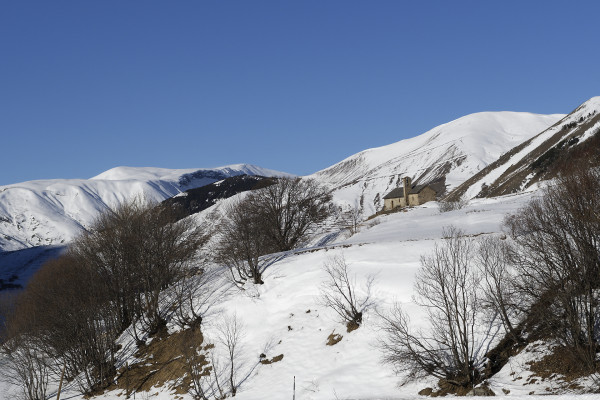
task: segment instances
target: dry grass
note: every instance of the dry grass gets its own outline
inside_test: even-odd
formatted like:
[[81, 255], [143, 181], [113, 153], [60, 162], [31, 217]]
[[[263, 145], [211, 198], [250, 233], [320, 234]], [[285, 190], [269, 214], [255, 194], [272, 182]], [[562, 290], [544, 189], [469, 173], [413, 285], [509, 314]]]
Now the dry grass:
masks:
[[[177, 394], [183, 394], [188, 392], [190, 384], [187, 374], [188, 370], [183, 353], [192, 346], [199, 347], [203, 344], [203, 336], [200, 329], [189, 329], [169, 335], [165, 329], [158, 332], [150, 344], [141, 346], [135, 356], [139, 362], [121, 368], [118, 372], [117, 382], [106, 389], [109, 390], [123, 390], [127, 395], [136, 392], [148, 392], [154, 387], [161, 387], [167, 385]], [[200, 363], [208, 364], [204, 357], [200, 357]], [[203, 348], [208, 349], [210, 345]]]
[[540, 360], [529, 363], [529, 369], [535, 374], [533, 375], [543, 381], [549, 379], [559, 379], [568, 384], [573, 384], [573, 381], [590, 375], [584, 364], [567, 349], [562, 347], [555, 347], [552, 353], [544, 357]]
[[360, 326], [359, 324], [354, 321], [351, 321], [346, 324], [347, 332], [349, 333], [359, 328]]
[[284, 356], [285, 355], [281, 354], [279, 355], [274, 357], [270, 359], [262, 359], [260, 362], [261, 364], [266, 365], [272, 364], [278, 362], [282, 360]]
[[338, 343], [342, 340], [343, 336], [334, 332], [332, 332], [328, 337], [328, 339], [326, 345], [328, 346], [332, 346]]

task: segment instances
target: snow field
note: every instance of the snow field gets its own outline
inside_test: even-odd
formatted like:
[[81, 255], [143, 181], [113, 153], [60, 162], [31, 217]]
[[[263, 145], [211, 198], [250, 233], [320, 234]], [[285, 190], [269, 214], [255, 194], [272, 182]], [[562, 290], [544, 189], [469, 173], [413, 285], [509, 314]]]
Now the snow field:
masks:
[[[324, 307], [320, 301], [320, 286], [327, 279], [322, 265], [336, 255], [343, 255], [356, 279], [359, 289], [369, 275], [376, 275], [374, 294], [377, 310], [384, 312], [397, 300], [409, 314], [413, 328], [428, 328], [425, 312], [412, 302], [414, 277], [420, 265], [420, 257], [431, 252], [436, 241], [442, 238], [442, 228], [452, 224], [471, 235], [498, 233], [505, 214], [515, 210], [526, 203], [535, 193], [530, 192], [496, 199], [474, 200], [463, 209], [441, 214], [435, 203], [388, 215], [363, 223], [360, 233], [325, 248], [305, 249], [288, 255], [268, 267], [263, 275], [265, 285], [249, 285], [245, 291], [234, 291], [232, 296], [220, 306], [220, 312], [207, 320], [203, 329], [207, 342], [216, 342], [216, 326], [225, 314], [236, 314], [243, 322], [245, 332], [241, 371], [248, 376], [241, 386], [235, 398], [242, 400], [291, 398], [293, 380], [296, 376], [296, 398], [310, 400], [349, 399], [390, 399], [413, 398], [421, 388], [435, 385], [435, 380], [427, 380], [397, 388], [400, 378], [394, 375], [392, 367], [380, 363], [381, 355], [377, 347], [380, 319], [375, 310], [369, 310], [364, 316], [363, 326], [349, 334], [333, 311]], [[258, 364], [261, 352], [270, 359], [283, 353], [282, 361], [267, 365]], [[326, 346], [327, 338], [332, 333], [343, 335], [342, 341], [333, 346]], [[507, 381], [499, 379], [494, 388], [499, 395]], [[165, 390], [156, 388], [160, 396], [167, 395]]]

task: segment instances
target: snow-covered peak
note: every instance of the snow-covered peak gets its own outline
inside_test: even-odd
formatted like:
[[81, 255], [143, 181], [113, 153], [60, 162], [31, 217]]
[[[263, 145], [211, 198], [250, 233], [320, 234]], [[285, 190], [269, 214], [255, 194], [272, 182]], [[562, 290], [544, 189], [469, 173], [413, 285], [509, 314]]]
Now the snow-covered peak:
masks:
[[148, 181], [157, 180], [178, 182], [182, 176], [193, 174], [210, 173], [218, 172], [228, 176], [242, 175], [243, 174], [250, 175], [273, 176], [292, 176], [289, 174], [282, 172], [264, 168], [249, 164], [235, 164], [225, 166], [210, 168], [172, 169], [152, 167], [137, 167], [121, 166], [110, 169], [90, 179], [95, 180], [127, 180]]
[[[363, 167], [384, 167], [385, 163], [400, 161], [404, 159], [419, 159], [422, 155], [434, 153], [438, 155], [453, 147], [461, 149], [463, 154], [469, 156], [476, 168], [480, 168], [497, 159], [502, 153], [547, 128], [562, 118], [565, 114], [542, 115], [523, 112], [480, 112], [465, 116], [438, 126], [418, 136], [400, 141], [389, 145], [365, 150], [347, 158], [339, 163], [316, 173], [317, 176], [327, 176], [331, 172], [339, 169], [340, 165], [347, 163], [358, 163], [358, 159]], [[406, 173], [416, 178], [424, 171], [423, 164], [419, 163], [421, 168], [407, 167]], [[461, 181], [462, 176], [456, 176], [456, 181], [451, 180], [446, 183], [453, 187]], [[428, 158], [422, 161], [432, 161]]]
[[569, 158], [573, 149], [588, 146], [587, 140], [597, 134], [600, 129], [600, 97], [593, 97], [578, 107], [551, 127], [523, 142], [521, 146], [516, 146], [501, 158], [475, 174], [459, 186], [451, 195], [451, 199], [496, 196], [521, 191], [540, 181], [552, 177], [556, 172], [555, 168], [560, 165], [559, 160]]
[[344, 203], [357, 204], [357, 198], [367, 214], [378, 211], [382, 205], [382, 197], [389, 191], [398, 186], [403, 175], [411, 177], [415, 183], [426, 183], [440, 179], [444, 180], [448, 190], [452, 189], [495, 160], [502, 154], [559, 121], [564, 114], [542, 115], [523, 112], [481, 112], [462, 117], [434, 128], [418, 136], [381, 147], [365, 150], [311, 176], [327, 183], [335, 190], [333, 197]]
[[206, 185], [233, 176], [243, 175], [280, 176], [291, 176], [285, 173], [245, 164], [238, 164], [210, 169], [171, 169], [147, 167], [116, 167], [89, 179], [63, 179], [30, 181], [10, 185], [0, 186], [0, 250], [15, 250], [34, 246], [66, 243], [83, 229], [89, 227], [99, 213], [109, 207], [113, 207], [123, 202], [139, 196], [152, 201], [162, 201], [186, 190]]
[[89, 179], [94, 180], [144, 180], [148, 181], [153, 180], [171, 180], [176, 181], [182, 175], [197, 171], [197, 169], [173, 169], [150, 167], [138, 167], [120, 166], [108, 170]]
[[585, 119], [596, 114], [600, 111], [600, 96], [597, 96], [590, 99], [582, 104], [570, 114], [561, 123], [565, 124], [573, 122], [579, 122], [582, 118]]

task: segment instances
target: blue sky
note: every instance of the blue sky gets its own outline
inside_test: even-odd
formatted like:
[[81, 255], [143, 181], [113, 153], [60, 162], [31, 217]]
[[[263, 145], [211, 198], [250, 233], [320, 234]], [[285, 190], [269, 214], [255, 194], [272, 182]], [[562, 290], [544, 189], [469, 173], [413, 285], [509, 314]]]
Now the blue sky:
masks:
[[504, 1], [336, 1], [332, 0], [276, 1], [182, 1], [5, 1], [0, 4], [0, 185], [27, 180], [53, 178], [87, 178], [118, 165], [176, 168], [211, 167], [234, 163], [251, 163], [300, 175], [315, 172], [361, 150], [415, 136], [435, 126], [470, 113], [491, 110], [528, 111], [538, 113], [567, 113], [589, 98], [599, 94], [600, 53], [598, 49], [600, 2]]

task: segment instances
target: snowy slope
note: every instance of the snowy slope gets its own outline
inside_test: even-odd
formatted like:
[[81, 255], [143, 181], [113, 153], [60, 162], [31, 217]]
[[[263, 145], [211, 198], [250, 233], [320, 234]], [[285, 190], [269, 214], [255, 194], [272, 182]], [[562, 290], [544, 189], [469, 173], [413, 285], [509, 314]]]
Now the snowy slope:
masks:
[[65, 246], [35, 246], [37, 247], [5, 252], [0, 252], [0, 291], [10, 289], [18, 289], [24, 287], [33, 274], [47, 261], [58, 257], [64, 250]]
[[149, 200], [160, 201], [173, 196], [187, 189], [202, 186], [231, 176], [240, 175], [286, 176], [289, 174], [244, 164], [240, 164], [210, 169], [174, 169], [117, 167], [90, 179], [74, 179], [30, 181], [11, 185], [0, 186], [0, 251], [7, 251], [42, 245], [54, 245], [66, 243], [84, 228], [88, 228], [100, 211], [136, 196], [143, 196]]
[[[332, 311], [321, 305], [319, 287], [326, 278], [322, 265], [332, 257], [343, 254], [360, 284], [368, 275], [377, 274], [375, 296], [377, 310], [384, 311], [395, 301], [400, 301], [408, 312], [414, 327], [427, 327], [423, 311], [412, 302], [414, 276], [419, 267], [420, 256], [431, 251], [436, 241], [441, 240], [443, 227], [452, 224], [462, 229], [469, 235], [479, 236], [499, 233], [504, 215], [521, 207], [538, 193], [529, 192], [493, 199], [477, 199], [461, 210], [440, 214], [435, 202], [403, 212], [382, 216], [363, 224], [357, 234], [324, 247], [293, 252], [268, 267], [264, 275], [265, 285], [247, 287], [245, 291], [236, 291], [221, 306], [221, 311], [203, 322], [204, 343], [215, 343], [215, 328], [224, 315], [237, 314], [244, 326], [244, 335], [239, 360], [241, 376], [246, 376], [235, 398], [240, 400], [291, 399], [294, 376], [296, 381], [296, 399], [307, 400], [353, 399], [358, 400], [394, 400], [423, 398], [416, 393], [425, 387], [435, 385], [435, 381], [427, 379], [401, 387], [396, 386], [399, 380], [390, 367], [380, 363], [380, 354], [375, 344], [381, 334], [379, 328], [380, 318], [373, 309], [364, 315], [364, 325], [349, 334]], [[535, 353], [524, 352], [491, 380], [490, 387], [499, 396], [504, 398], [502, 389], [510, 390], [509, 399], [533, 399], [527, 393], [547, 394], [546, 388], [557, 389], [553, 381], [532, 382], [526, 363], [536, 357]], [[174, 398], [191, 399], [191, 395], [175, 393], [167, 385], [136, 394], [141, 398], [166, 399]], [[124, 392], [115, 389], [95, 398], [114, 400], [124, 398]], [[268, 365], [258, 363], [261, 352], [269, 358], [284, 355], [281, 361]], [[332, 333], [342, 334], [342, 340], [334, 346], [326, 346], [327, 337]], [[543, 399], [593, 399], [591, 395], [576, 396], [572, 394]], [[82, 399], [72, 384], [67, 386], [66, 398]], [[124, 345], [130, 347], [131, 338]]]
[[[568, 159], [571, 152], [576, 148], [581, 148], [587, 145], [592, 137], [600, 131], [600, 97], [594, 97], [584, 103], [553, 126], [541, 132], [505, 154], [496, 161], [461, 184], [451, 195], [452, 199], [502, 195], [524, 189], [537, 182], [552, 178], [548, 173], [552, 162], [560, 158], [560, 153], [564, 153], [563, 158]], [[554, 152], [550, 158], [549, 152]], [[536, 166], [541, 164], [541, 168]]]
[[372, 214], [383, 206], [383, 196], [401, 183], [401, 177], [410, 176], [414, 183], [428, 183], [437, 179], [444, 179], [448, 192], [497, 159], [500, 155], [552, 125], [565, 115], [547, 115], [513, 112], [482, 112], [469, 115], [439, 126], [416, 137], [385, 146], [366, 150], [356, 154], [328, 168], [309, 176], [329, 185], [334, 191], [334, 200], [353, 207], [359, 205], [363, 210], [364, 215]]
[[[292, 397], [292, 381], [296, 377], [296, 400], [358, 399], [365, 400], [417, 399], [419, 390], [435, 383], [427, 380], [398, 388], [399, 377], [395, 376], [390, 367], [380, 364], [380, 354], [375, 345], [380, 334], [378, 315], [372, 311], [365, 314], [363, 326], [348, 334], [332, 311], [322, 306], [318, 291], [326, 276], [321, 266], [333, 256], [343, 254], [360, 284], [369, 274], [377, 274], [375, 297], [377, 308], [383, 311], [397, 299], [406, 306], [415, 327], [426, 325], [421, 310], [412, 302], [413, 284], [421, 255], [428, 253], [442, 236], [442, 228], [452, 224], [475, 236], [499, 233], [504, 215], [515, 211], [536, 195], [535, 190], [492, 199], [475, 199], [463, 209], [441, 214], [435, 202], [394, 214], [384, 215], [363, 223], [358, 233], [352, 236], [342, 233], [324, 245], [292, 252], [268, 267], [264, 275], [265, 285], [247, 287], [245, 291], [237, 291], [223, 304], [221, 312], [203, 322], [206, 342], [215, 342], [215, 327], [223, 315], [235, 313], [244, 321], [245, 333], [241, 360], [246, 377], [236, 396], [239, 400], [287, 399]], [[440, 177], [452, 188], [514, 146], [527, 140], [560, 119], [560, 115], [544, 116], [522, 113], [480, 113], [467, 116], [436, 128], [418, 137], [375, 149], [366, 150], [310, 177], [330, 186], [338, 203], [354, 205], [363, 200], [365, 213], [372, 213], [381, 205], [377, 202], [404, 174], [423, 181]], [[93, 208], [92, 199], [98, 199], [99, 208], [128, 194], [120, 192], [114, 198], [96, 188], [103, 185], [107, 191], [114, 184], [123, 192], [130, 185], [139, 185], [137, 191], [151, 190], [158, 197], [194, 184], [208, 176], [187, 170], [142, 169], [138, 171], [120, 167], [73, 186], [90, 191], [86, 207]], [[497, 395], [510, 388], [509, 398], [523, 399], [528, 392], [543, 393], [551, 382], [524, 385], [526, 380], [516, 381], [513, 373], [522, 374], [529, 354], [509, 365], [490, 382]], [[172, 398], [191, 399], [189, 395], [174, 394], [168, 387], [155, 387], [148, 393], [138, 393], [138, 398], [168, 399]], [[208, 221], [231, 197], [193, 217], [197, 221]], [[284, 359], [270, 365], [260, 365], [257, 359], [262, 352], [269, 358], [282, 354]], [[125, 398], [123, 392], [111, 390], [97, 398], [114, 400]], [[73, 384], [68, 384], [63, 398], [82, 399]], [[333, 332], [344, 336], [336, 346], [326, 346], [327, 336]], [[47, 182], [39, 184], [36, 195], [59, 200], [62, 196], [44, 194], [42, 188], [52, 187]], [[16, 390], [0, 382], [0, 397]], [[79, 206], [64, 202], [61, 207], [76, 213]], [[85, 195], [76, 191], [69, 200]], [[123, 348], [131, 348], [134, 340], [130, 339]], [[580, 397], [562, 396], [555, 398], [568, 399]], [[121, 364], [127, 360], [122, 353]], [[0, 208], [5, 203], [0, 196]]]

